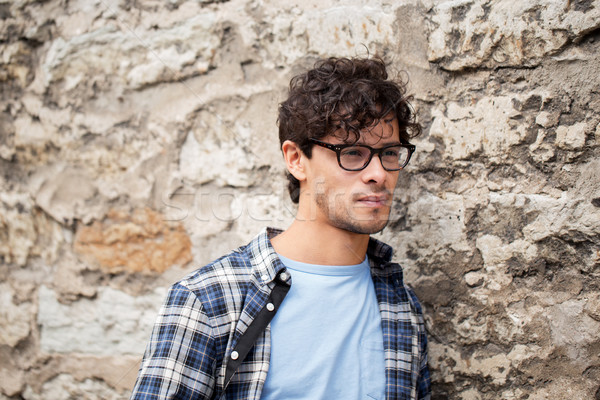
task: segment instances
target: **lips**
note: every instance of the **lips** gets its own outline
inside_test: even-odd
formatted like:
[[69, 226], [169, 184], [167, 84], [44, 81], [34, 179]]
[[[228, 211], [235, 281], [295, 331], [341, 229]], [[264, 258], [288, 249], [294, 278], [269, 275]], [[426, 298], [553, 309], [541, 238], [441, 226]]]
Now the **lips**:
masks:
[[387, 206], [390, 200], [390, 196], [386, 194], [374, 194], [370, 195], [360, 196], [357, 200], [359, 203], [369, 207], [380, 207]]

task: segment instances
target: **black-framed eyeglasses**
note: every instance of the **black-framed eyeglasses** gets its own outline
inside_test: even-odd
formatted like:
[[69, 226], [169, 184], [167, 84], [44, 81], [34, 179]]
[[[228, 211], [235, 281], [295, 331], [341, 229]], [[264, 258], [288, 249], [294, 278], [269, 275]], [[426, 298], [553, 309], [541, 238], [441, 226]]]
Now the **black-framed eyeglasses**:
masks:
[[308, 138], [312, 143], [331, 150], [336, 153], [339, 166], [343, 169], [349, 171], [360, 171], [367, 167], [371, 160], [374, 154], [378, 155], [383, 168], [388, 171], [395, 171], [403, 169], [408, 163], [412, 155], [416, 148], [416, 146], [406, 143], [395, 144], [376, 149], [366, 145], [358, 144], [331, 144], [312, 138]]

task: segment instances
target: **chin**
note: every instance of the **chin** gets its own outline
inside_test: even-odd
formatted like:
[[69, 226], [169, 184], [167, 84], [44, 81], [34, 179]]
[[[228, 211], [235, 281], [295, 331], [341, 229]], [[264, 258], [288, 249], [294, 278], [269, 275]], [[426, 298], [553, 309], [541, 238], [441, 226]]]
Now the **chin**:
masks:
[[368, 215], [362, 215], [358, 214], [348, 220], [339, 221], [345, 230], [355, 233], [364, 234], [373, 234], [381, 232], [387, 225], [389, 221], [389, 212], [381, 212], [384, 210], [379, 210], [380, 212], [375, 213], [371, 213]]
[[381, 232], [387, 225], [388, 221], [387, 220], [383, 221], [378, 221], [370, 223], [358, 223], [354, 221], [341, 223], [336, 224], [338, 228], [354, 233], [359, 234], [373, 234]]

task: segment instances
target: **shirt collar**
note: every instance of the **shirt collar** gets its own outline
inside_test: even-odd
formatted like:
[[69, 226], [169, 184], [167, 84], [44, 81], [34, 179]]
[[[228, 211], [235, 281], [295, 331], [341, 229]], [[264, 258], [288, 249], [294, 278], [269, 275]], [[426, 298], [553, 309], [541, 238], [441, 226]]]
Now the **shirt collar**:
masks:
[[[257, 275], [257, 279], [264, 284], [269, 283], [285, 268], [271, 244], [270, 240], [282, 232], [282, 230], [277, 228], [267, 227], [262, 230], [253, 240], [250, 244], [249, 249], [251, 262]], [[371, 265], [375, 265], [380, 268], [384, 268], [386, 264], [391, 261], [393, 253], [392, 247], [370, 236], [367, 250], [367, 254], [370, 260], [376, 261]]]
[[[274, 280], [277, 275], [285, 268], [271, 244], [270, 239], [281, 233], [282, 230], [268, 227], [263, 229], [249, 244], [247, 248], [256, 279], [263, 284], [267, 284]], [[282, 279], [285, 281], [288, 279]]]
[[391, 262], [393, 251], [392, 247], [374, 238], [370, 237], [367, 250], [367, 254], [370, 259], [377, 261], [376, 263], [381, 269], [386, 265], [384, 264]]

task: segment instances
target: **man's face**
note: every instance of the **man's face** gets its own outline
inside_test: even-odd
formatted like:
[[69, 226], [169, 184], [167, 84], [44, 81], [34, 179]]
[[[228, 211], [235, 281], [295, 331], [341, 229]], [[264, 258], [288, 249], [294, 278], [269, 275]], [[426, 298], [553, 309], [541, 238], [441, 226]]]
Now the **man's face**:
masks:
[[[307, 163], [307, 176], [306, 185], [302, 190], [307, 190], [311, 203], [310, 217], [334, 227], [355, 233], [364, 234], [371, 234], [381, 231], [387, 224], [399, 171], [386, 171], [382, 166], [378, 155], [374, 155], [368, 165], [362, 171], [346, 171], [339, 166], [335, 152], [319, 146], [314, 146], [312, 150], [312, 156]], [[361, 136], [357, 144], [363, 144], [376, 148], [399, 143], [399, 129], [397, 119], [391, 121], [380, 120], [371, 127], [361, 132]], [[342, 139], [334, 134], [321, 140], [333, 144], [343, 144]]]

